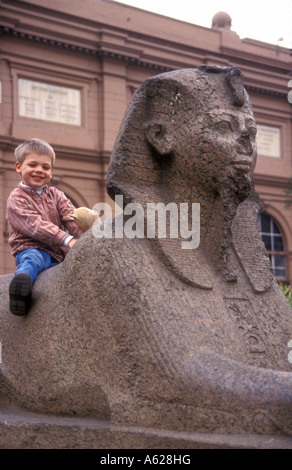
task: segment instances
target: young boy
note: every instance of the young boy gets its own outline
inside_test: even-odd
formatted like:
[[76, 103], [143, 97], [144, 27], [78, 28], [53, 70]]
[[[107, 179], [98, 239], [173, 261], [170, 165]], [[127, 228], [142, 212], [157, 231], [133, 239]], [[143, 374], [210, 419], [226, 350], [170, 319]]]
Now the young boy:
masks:
[[14, 315], [25, 316], [30, 310], [32, 297], [32, 286], [37, 276], [41, 271], [57, 264], [63, 260], [66, 253], [84, 232], [78, 227], [71, 215], [75, 208], [68, 198], [61, 191], [48, 185], [52, 177], [55, 158], [54, 149], [46, 142], [35, 138], [26, 141], [17, 147], [15, 151], [16, 163], [15, 162], [16, 172], [22, 176], [22, 180], [11, 193], [7, 201], [7, 212], [6, 216], [10, 226], [9, 239], [12, 254], [16, 259], [17, 270], [9, 288], [10, 302], [10, 310]]

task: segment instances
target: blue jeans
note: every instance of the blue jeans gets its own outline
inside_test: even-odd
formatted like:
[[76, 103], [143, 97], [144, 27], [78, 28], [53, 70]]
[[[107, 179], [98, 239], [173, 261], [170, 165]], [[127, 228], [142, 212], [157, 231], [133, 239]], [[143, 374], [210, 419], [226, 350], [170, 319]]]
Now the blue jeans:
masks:
[[17, 269], [14, 274], [25, 273], [29, 274], [31, 278], [33, 283], [40, 272], [60, 263], [47, 252], [43, 250], [35, 248], [29, 248], [29, 249], [21, 251], [16, 254], [16, 261]]

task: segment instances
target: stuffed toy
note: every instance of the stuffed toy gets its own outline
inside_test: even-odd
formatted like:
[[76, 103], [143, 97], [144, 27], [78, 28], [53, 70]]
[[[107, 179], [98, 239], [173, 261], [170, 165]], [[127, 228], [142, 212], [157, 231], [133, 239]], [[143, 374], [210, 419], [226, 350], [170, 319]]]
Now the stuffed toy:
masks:
[[99, 222], [100, 218], [98, 212], [94, 209], [92, 210], [86, 207], [78, 207], [71, 215], [71, 217], [75, 220], [77, 224], [82, 230], [86, 231], [90, 229], [93, 225], [95, 223]]

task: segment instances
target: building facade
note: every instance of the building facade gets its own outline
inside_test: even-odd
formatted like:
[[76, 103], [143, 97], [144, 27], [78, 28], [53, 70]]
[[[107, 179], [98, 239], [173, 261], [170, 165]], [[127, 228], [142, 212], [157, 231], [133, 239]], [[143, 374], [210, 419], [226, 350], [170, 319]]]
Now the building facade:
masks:
[[97, 202], [108, 202], [114, 206], [106, 194], [105, 183], [109, 159], [122, 118], [132, 94], [144, 79], [162, 72], [204, 64], [225, 66], [236, 65], [241, 69], [246, 88], [251, 98], [258, 127], [258, 158], [255, 174], [256, 188], [264, 204], [260, 222], [262, 235], [270, 254], [275, 273], [279, 280], [292, 281], [292, 208], [286, 207], [287, 180], [292, 177], [292, 107], [287, 98], [289, 90], [288, 83], [292, 78], [292, 60], [289, 49], [249, 39], [242, 39], [231, 29], [228, 15], [214, 15], [212, 28], [205, 28], [138, 9], [109, 0], [17, 0], [0, 0], [1, 11], [0, 26], [0, 77], [2, 88], [0, 112], [0, 274], [13, 272], [15, 265], [7, 242], [8, 236], [5, 208], [7, 198], [19, 180], [14, 168], [13, 152], [17, 145], [28, 138], [38, 137], [47, 141], [54, 147], [57, 157], [52, 184], [66, 193], [77, 206], [93, 207]]

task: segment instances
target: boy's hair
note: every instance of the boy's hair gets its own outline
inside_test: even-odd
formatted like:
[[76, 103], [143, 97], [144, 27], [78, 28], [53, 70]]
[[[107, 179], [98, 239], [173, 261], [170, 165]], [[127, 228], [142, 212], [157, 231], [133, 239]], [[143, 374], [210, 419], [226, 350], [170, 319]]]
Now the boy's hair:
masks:
[[27, 140], [18, 146], [15, 150], [14, 154], [17, 162], [21, 164], [23, 163], [28, 154], [35, 153], [41, 155], [47, 155], [50, 157], [53, 167], [55, 162], [55, 153], [53, 149], [47, 142], [37, 138], [34, 138]]

